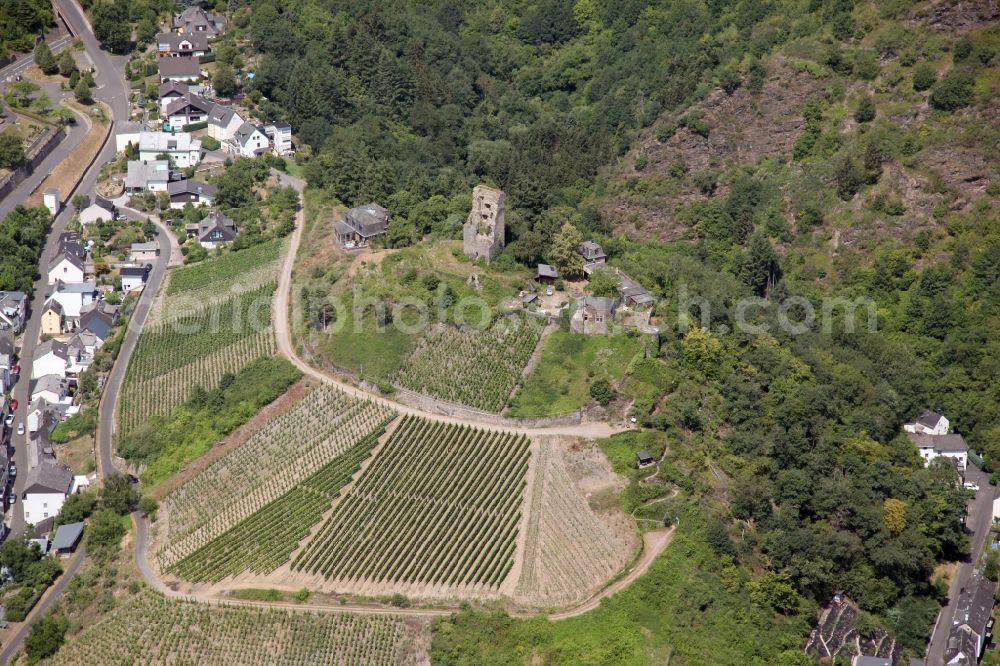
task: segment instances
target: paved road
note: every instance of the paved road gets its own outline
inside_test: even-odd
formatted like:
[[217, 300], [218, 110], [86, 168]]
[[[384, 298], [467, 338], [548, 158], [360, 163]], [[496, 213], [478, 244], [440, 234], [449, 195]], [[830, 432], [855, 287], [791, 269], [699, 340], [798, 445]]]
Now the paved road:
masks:
[[972, 531], [970, 539], [971, 555], [967, 560], [960, 563], [950, 583], [947, 603], [941, 610], [928, 646], [926, 661], [927, 666], [944, 664], [944, 655], [960, 590], [966, 585], [983, 550], [992, 525], [993, 502], [1000, 494], [997, 487], [989, 484], [989, 475], [970, 465], [967, 471], [966, 480], [976, 483], [981, 487], [968, 507], [967, 528]]
[[[16, 60], [0, 70], [0, 80], [6, 81], [8, 77], [12, 78], [18, 74], [22, 74], [33, 65], [33, 53], [28, 53], [22, 55]], [[56, 54], [72, 42], [72, 36], [68, 35], [62, 35], [47, 42], [51, 51]]]
[[[85, 548], [81, 545], [76, 554], [69, 560], [65, 570], [61, 576], [47, 592], [43, 599], [31, 611], [31, 620], [37, 619], [54, 604], [65, 589], [85, 558]], [[32, 624], [25, 622], [7, 642], [0, 653], [0, 664], [8, 664], [13, 656], [19, 649]]]

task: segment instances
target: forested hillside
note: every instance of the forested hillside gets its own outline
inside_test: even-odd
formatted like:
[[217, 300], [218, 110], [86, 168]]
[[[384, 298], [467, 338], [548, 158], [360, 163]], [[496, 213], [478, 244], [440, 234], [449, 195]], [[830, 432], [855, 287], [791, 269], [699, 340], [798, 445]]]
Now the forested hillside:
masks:
[[[920, 654], [943, 590], [931, 575], [938, 560], [955, 558], [968, 546], [959, 522], [965, 502], [947, 467], [924, 468], [900, 426], [927, 407], [941, 409], [992, 469], [1000, 469], [1000, 164], [997, 7], [941, 2], [598, 0], [519, 2], [254, 2], [233, 18], [253, 43], [256, 97], [263, 115], [287, 118], [314, 153], [304, 168], [311, 187], [324, 188], [350, 206], [376, 199], [393, 211], [393, 242], [405, 245], [428, 233], [455, 238], [474, 183], [489, 180], [508, 192], [508, 261], [535, 262], [546, 257], [555, 234], [566, 221], [599, 238], [613, 260], [660, 297], [661, 356], [634, 369], [634, 413], [644, 425], [667, 432], [670, 454], [658, 477], [686, 491], [676, 510], [687, 517], [670, 557], [596, 618], [552, 625], [475, 615], [439, 622], [433, 657], [445, 663], [509, 663], [508, 658], [560, 663], [643, 663], [672, 655], [682, 664], [800, 664], [799, 643], [816, 605], [841, 588], [915, 654]], [[822, 298], [872, 298], [877, 331], [869, 331], [863, 306], [853, 332], [838, 313], [830, 329], [791, 334], [779, 327], [777, 304], [792, 295], [822, 311]], [[685, 330], [678, 305], [679, 291], [708, 298], [707, 330]], [[736, 302], [754, 296], [768, 299], [753, 310], [753, 323], [769, 325], [768, 336], [739, 332]], [[657, 489], [632, 486], [625, 502]]]
[[0, 58], [6, 57], [12, 52], [28, 53], [34, 48], [36, 36], [45, 32], [53, 25], [53, 13], [51, 3], [47, 0], [1, 0], [0, 5]]

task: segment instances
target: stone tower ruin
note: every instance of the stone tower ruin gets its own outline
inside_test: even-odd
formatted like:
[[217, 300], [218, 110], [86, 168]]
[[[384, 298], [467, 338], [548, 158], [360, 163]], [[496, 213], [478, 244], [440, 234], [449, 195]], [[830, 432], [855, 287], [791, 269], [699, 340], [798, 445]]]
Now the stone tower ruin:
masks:
[[464, 254], [472, 259], [483, 258], [489, 263], [497, 255], [504, 246], [505, 234], [505, 194], [500, 190], [483, 185], [478, 185], [473, 189], [472, 208], [463, 229]]

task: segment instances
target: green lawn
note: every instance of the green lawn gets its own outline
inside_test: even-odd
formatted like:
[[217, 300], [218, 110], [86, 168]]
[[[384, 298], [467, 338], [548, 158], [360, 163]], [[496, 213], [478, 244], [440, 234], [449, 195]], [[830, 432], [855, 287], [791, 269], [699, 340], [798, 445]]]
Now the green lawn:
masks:
[[364, 318], [356, 331], [351, 307], [344, 308], [343, 320], [338, 320], [331, 328], [336, 332], [322, 340], [322, 356], [335, 366], [364, 377], [367, 381], [385, 382], [397, 372], [410, 352], [418, 336], [405, 333], [391, 324], [381, 328], [377, 328], [374, 314], [370, 312]]
[[556, 331], [544, 339], [540, 362], [527, 379], [523, 388], [514, 398], [510, 412], [512, 416], [533, 417], [563, 414], [579, 409], [590, 402], [589, 384], [599, 379], [607, 379], [617, 386], [621, 381], [630, 362], [642, 349], [644, 342], [641, 338], [623, 335], [611, 336], [594, 336]]

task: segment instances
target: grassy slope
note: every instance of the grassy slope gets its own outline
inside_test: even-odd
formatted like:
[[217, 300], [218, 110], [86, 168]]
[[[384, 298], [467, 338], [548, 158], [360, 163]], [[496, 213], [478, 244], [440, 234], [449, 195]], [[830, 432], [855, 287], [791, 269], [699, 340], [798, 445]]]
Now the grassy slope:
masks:
[[589, 386], [593, 381], [604, 378], [615, 384], [621, 381], [630, 362], [642, 350], [642, 339], [623, 336], [590, 336], [557, 331], [544, 339], [540, 362], [527, 379], [523, 388], [514, 398], [510, 414], [517, 416], [542, 416], [568, 413], [580, 408], [590, 402]]

